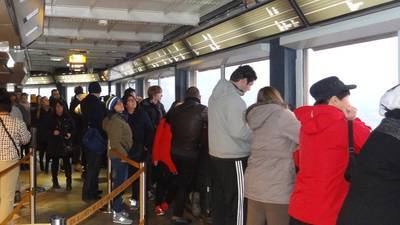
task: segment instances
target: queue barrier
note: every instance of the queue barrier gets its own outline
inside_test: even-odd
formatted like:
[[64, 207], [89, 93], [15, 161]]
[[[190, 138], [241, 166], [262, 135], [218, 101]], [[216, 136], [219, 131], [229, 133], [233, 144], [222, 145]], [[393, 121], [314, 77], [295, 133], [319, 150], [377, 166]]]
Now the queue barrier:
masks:
[[1, 171], [0, 172], [0, 177], [1, 177], [22, 164], [29, 164], [30, 166], [30, 190], [25, 193], [21, 198], [20, 202], [16, 204], [12, 212], [2, 221], [1, 221], [0, 225], [6, 225], [12, 220], [14, 215], [19, 213], [19, 212], [24, 205], [29, 202], [30, 208], [31, 219], [31, 223], [34, 223], [35, 217], [35, 206], [34, 185], [34, 175], [32, 175], [34, 172], [34, 153], [32, 148], [30, 148], [29, 154], [28, 154], [17, 162], [16, 163]]
[[111, 149], [109, 152], [110, 156], [116, 157], [134, 167], [139, 169], [139, 170], [118, 187], [111, 191], [111, 161], [109, 157], [108, 170], [108, 179], [109, 183], [108, 188], [108, 194], [104, 196], [96, 202], [87, 208], [71, 217], [67, 219], [67, 225], [73, 225], [78, 224], [88, 218], [101, 208], [107, 204], [108, 204], [108, 210], [111, 211], [111, 205], [110, 207], [111, 200], [132, 185], [132, 183], [138, 179], [140, 179], [140, 188], [139, 211], [140, 209], [139, 225], [144, 225], [145, 223], [145, 164], [136, 162], [130, 159], [126, 156], [116, 150]]

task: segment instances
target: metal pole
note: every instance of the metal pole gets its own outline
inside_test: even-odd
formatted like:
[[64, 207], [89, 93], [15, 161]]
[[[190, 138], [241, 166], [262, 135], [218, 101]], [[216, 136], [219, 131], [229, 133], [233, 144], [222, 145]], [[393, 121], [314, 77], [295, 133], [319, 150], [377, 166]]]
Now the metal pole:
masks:
[[35, 177], [36, 171], [36, 151], [31, 146], [30, 151], [32, 153], [30, 156], [30, 189], [31, 193], [30, 198], [30, 220], [31, 224], [34, 224], [35, 223], [36, 211], [36, 187], [36, 175]]
[[[112, 164], [111, 159], [112, 158], [108, 157], [108, 161], [107, 174], [107, 191], [109, 195], [112, 191]], [[107, 205], [107, 211], [104, 213], [112, 213], [111, 206], [111, 200], [110, 200]], [[108, 149], [110, 149], [110, 142], [108, 142]]]
[[143, 221], [144, 223], [145, 219], [145, 215], [146, 209], [145, 211], [146, 204], [145, 200], [146, 192], [146, 171], [145, 164], [146, 163], [142, 162], [140, 164], [140, 169], [145, 168], [145, 169], [140, 175], [140, 217], [139, 224]]

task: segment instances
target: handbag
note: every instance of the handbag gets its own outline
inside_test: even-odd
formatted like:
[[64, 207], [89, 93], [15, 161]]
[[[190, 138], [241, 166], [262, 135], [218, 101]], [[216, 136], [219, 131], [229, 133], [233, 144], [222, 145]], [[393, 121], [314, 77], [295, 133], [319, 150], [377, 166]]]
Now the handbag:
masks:
[[350, 182], [352, 178], [356, 165], [356, 157], [354, 145], [353, 128], [353, 123], [350, 119], [348, 122], [348, 147], [349, 159], [348, 163], [344, 176], [346, 180]]
[[12, 142], [17, 152], [19, 160], [21, 158], [18, 147], [17, 146], [14, 140], [10, 134], [3, 121], [1, 117], [0, 116], [0, 121], [8, 136]]

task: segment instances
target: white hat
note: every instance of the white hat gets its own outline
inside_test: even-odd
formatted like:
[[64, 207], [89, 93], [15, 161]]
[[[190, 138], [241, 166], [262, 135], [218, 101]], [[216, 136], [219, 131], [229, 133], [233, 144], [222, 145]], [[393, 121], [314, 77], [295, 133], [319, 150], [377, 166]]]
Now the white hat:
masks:
[[400, 84], [388, 90], [381, 98], [380, 103], [380, 107], [379, 111], [380, 115], [384, 116], [386, 112], [392, 110], [396, 109], [400, 109]]

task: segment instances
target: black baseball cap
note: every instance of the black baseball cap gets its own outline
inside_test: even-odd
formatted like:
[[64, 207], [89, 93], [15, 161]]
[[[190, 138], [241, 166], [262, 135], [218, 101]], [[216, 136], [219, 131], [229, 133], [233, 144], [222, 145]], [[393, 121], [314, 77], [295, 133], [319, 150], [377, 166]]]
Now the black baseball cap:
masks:
[[335, 76], [331, 76], [323, 79], [313, 84], [310, 89], [310, 93], [311, 95], [316, 101], [321, 100], [329, 99], [330, 97], [335, 96], [343, 92], [343, 91], [347, 91], [356, 88], [357, 86], [353, 84], [349, 85], [345, 85], [339, 78]]

